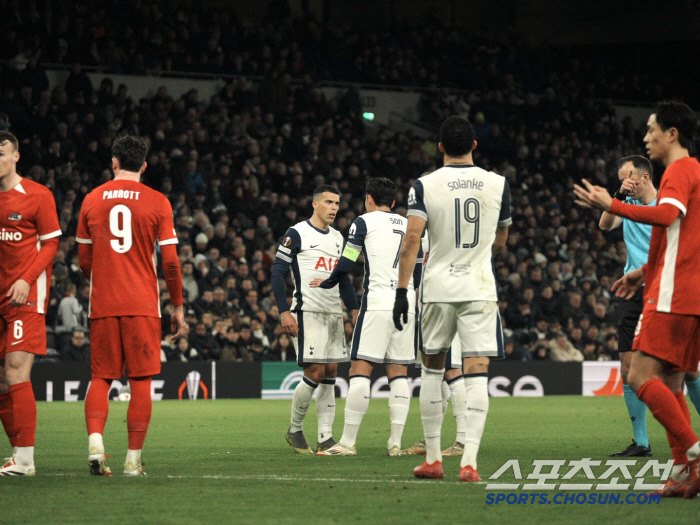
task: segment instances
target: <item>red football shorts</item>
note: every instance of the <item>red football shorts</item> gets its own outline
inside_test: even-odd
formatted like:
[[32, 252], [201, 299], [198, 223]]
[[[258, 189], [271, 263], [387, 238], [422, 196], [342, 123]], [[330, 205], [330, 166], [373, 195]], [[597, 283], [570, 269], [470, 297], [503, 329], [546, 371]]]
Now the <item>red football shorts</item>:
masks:
[[0, 359], [4, 359], [6, 353], [17, 351], [22, 351], [38, 355], [46, 355], [47, 345], [45, 316], [36, 312], [16, 311], [11, 310], [10, 313], [0, 314]]
[[637, 325], [633, 346], [633, 350], [639, 350], [673, 364], [680, 371], [697, 371], [700, 358], [700, 316], [664, 313], [645, 307]]
[[91, 353], [91, 369], [93, 377], [105, 379], [118, 379], [123, 377], [126, 368], [130, 377], [141, 377], [157, 375], [161, 370], [161, 347], [160, 343], [161, 327], [161, 319], [154, 317], [136, 316], [132, 317], [112, 317], [92, 319], [90, 327]]

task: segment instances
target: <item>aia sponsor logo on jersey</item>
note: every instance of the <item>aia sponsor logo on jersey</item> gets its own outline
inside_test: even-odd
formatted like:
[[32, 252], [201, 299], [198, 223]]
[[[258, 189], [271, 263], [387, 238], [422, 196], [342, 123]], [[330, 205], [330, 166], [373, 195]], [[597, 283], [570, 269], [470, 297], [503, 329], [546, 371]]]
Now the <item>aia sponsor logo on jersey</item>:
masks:
[[339, 260], [338, 258], [326, 257], [319, 257], [319, 258], [314, 269], [317, 270], [322, 269], [330, 272], [334, 269], [337, 264]]
[[7, 231], [4, 227], [0, 232], [0, 241], [11, 242], [16, 242], [21, 241], [23, 237], [21, 232], [15, 231]]

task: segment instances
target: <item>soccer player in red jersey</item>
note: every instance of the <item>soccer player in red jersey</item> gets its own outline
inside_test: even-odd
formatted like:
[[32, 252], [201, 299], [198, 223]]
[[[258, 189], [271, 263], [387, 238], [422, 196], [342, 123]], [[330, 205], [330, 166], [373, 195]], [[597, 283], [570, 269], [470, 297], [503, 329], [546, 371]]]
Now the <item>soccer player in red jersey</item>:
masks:
[[30, 375], [35, 355], [46, 355], [46, 340], [45, 313], [48, 305], [49, 289], [53, 260], [58, 248], [58, 238], [61, 234], [53, 194], [45, 187], [23, 178], [15, 170], [20, 156], [16, 136], [6, 131], [0, 131], [0, 419], [13, 449], [13, 456], [0, 469], [0, 476], [31, 476], [35, 475], [34, 452], [37, 410]]
[[186, 334], [187, 329], [184, 319], [181, 271], [176, 249], [177, 239], [173, 223], [171, 205], [165, 196], [141, 183], [140, 178], [146, 167], [147, 144], [142, 138], [124, 136], [115, 140], [112, 149], [112, 167], [116, 178], [100, 186], [87, 195], [81, 209], [76, 239], [79, 244], [79, 261], [81, 269], [90, 280], [91, 360], [92, 383], [86, 398], [85, 411], [89, 442], [89, 460], [91, 475], [112, 475], [105, 462], [103, 434], [108, 414], [108, 395], [112, 381], [122, 377], [126, 368], [131, 389], [131, 398], [127, 415], [128, 445], [124, 474], [134, 476], [145, 475], [141, 465], [141, 452], [151, 417], [151, 377], [161, 371], [160, 354], [161, 316], [156, 268], [156, 243], [160, 246], [166, 283], [175, 310], [171, 317], [173, 339]]
[[658, 192], [658, 203], [655, 207], [633, 206], [611, 198], [607, 191], [584, 180], [585, 187], [575, 186], [577, 203], [585, 207], [601, 209], [630, 220], [653, 225], [648, 263], [639, 269], [629, 272], [612, 286], [618, 296], [631, 297], [645, 281], [643, 311], [636, 329], [628, 381], [632, 388], [666, 430], [674, 459], [672, 474], [659, 494], [663, 496], [695, 497], [700, 489], [700, 443], [690, 424], [690, 415], [682, 390], [684, 372], [697, 370], [700, 356], [700, 272], [698, 262], [700, 246], [700, 164], [697, 159], [689, 156], [697, 129], [697, 119], [691, 108], [681, 102], [662, 102], [648, 120], [644, 141], [651, 160], [663, 163], [667, 167]]

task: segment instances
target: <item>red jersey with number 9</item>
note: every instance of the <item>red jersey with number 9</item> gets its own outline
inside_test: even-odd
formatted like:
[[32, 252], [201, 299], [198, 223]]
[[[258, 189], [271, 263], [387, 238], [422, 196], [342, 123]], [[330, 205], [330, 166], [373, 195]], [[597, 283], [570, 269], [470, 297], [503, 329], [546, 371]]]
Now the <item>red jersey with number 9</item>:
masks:
[[174, 244], [178, 242], [173, 222], [171, 205], [164, 195], [139, 182], [124, 180], [113, 180], [100, 186], [87, 195], [82, 205], [76, 239], [77, 243], [92, 244], [92, 265], [90, 281], [90, 319], [109, 317], [134, 316], [161, 317], [158, 283], [156, 269], [156, 242], [160, 245]]

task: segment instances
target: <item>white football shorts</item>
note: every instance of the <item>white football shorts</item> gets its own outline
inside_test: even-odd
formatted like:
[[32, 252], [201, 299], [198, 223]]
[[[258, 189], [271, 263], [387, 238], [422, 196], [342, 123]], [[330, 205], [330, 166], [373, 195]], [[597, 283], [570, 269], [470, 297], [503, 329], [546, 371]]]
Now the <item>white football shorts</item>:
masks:
[[458, 334], [462, 357], [482, 357], [503, 358], [503, 338], [501, 322], [497, 301], [470, 301], [457, 303], [429, 303], [423, 305], [421, 320], [423, 351], [430, 355], [449, 351], [454, 337]]
[[353, 334], [351, 358], [375, 363], [410, 364], [414, 362], [415, 354], [414, 345], [415, 317], [412, 313], [408, 315], [408, 321], [401, 332], [394, 327], [392, 311], [378, 311], [360, 311]]
[[299, 329], [298, 338], [292, 338], [297, 354], [297, 364], [312, 363], [335, 363], [344, 362], [349, 360], [348, 350], [345, 341], [343, 317], [336, 314], [328, 314], [317, 312], [307, 312], [301, 311], [292, 313], [297, 322]]

